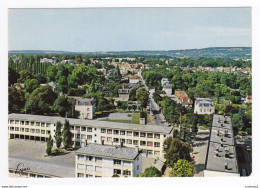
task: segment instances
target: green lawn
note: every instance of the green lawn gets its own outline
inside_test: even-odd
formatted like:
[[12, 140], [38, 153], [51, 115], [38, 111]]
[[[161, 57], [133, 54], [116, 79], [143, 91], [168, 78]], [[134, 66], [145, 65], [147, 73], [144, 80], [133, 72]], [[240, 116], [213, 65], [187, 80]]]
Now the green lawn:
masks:
[[[112, 119], [102, 119], [99, 121], [106, 121], [115, 122], [128, 123], [139, 124], [140, 114], [141, 113], [133, 113], [132, 121], [130, 120], [126, 120]], [[150, 121], [150, 118], [148, 114], [147, 116], [147, 120], [148, 118], [147, 123], [151, 122]]]

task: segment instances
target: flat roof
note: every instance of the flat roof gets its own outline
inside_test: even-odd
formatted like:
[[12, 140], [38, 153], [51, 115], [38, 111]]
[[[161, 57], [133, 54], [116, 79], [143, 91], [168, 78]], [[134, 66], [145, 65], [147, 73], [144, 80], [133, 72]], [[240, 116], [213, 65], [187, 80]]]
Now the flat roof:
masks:
[[236, 153], [234, 136], [233, 131], [232, 121], [230, 116], [227, 116], [214, 114], [212, 118], [212, 121], [209, 141], [207, 153], [205, 166], [205, 170], [217, 171], [221, 172], [232, 173], [238, 173], [237, 155]]
[[[160, 133], [165, 134], [169, 134], [171, 133], [173, 129], [172, 127], [157, 125], [142, 125], [136, 124], [122, 123], [105, 121], [91, 120], [77, 119], [71, 118], [67, 118], [67, 119], [70, 123], [70, 125], [77, 126], [89, 126], [97, 128], [103, 128], [125, 130], [137, 131], [146, 132]], [[61, 117], [49, 116], [37, 115], [25, 114], [21, 114], [13, 113], [8, 115], [8, 119], [18, 120], [31, 121], [36, 121], [53, 123], [57, 123], [58, 120], [59, 122], [64, 123], [66, 118]]]
[[109, 158], [117, 159], [134, 160], [140, 153], [135, 150], [137, 149], [133, 148], [124, 147], [107, 145], [97, 144], [88, 144], [87, 146], [83, 147], [76, 151], [76, 154], [83, 154], [93, 156]]
[[66, 178], [75, 177], [75, 169], [76, 168], [67, 166], [55, 164], [53, 163], [41, 160], [32, 159], [28, 159], [16, 157], [10, 157], [9, 155], [8, 160], [8, 168], [14, 170], [19, 169], [30, 168], [27, 170], [22, 171], [24, 172], [28, 172], [42, 175], [58, 177]]

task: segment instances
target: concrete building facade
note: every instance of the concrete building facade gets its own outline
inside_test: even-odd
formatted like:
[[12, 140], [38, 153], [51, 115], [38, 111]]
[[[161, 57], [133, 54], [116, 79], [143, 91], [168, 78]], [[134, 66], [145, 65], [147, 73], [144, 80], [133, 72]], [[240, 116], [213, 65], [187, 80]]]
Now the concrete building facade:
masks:
[[80, 98], [76, 100], [75, 109], [76, 110], [80, 112], [80, 119], [93, 119], [95, 116], [95, 103], [94, 99], [82, 98]]
[[207, 98], [197, 98], [195, 101], [194, 109], [194, 113], [201, 114], [214, 114], [215, 112], [215, 108], [211, 99]]

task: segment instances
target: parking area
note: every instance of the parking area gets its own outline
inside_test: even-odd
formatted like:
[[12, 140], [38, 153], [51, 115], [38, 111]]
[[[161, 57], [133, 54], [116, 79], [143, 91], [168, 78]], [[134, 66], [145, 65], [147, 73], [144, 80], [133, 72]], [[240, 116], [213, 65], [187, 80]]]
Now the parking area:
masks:
[[46, 142], [42, 142], [36, 141], [38, 142], [33, 141], [17, 139], [10, 139], [8, 142], [8, 152], [9, 156], [24, 159], [34, 159], [46, 161], [56, 164], [62, 164], [62, 165], [70, 167], [75, 166], [75, 151], [70, 151], [69, 153], [56, 156], [45, 156], [46, 154]]
[[199, 130], [195, 138], [194, 139], [193, 153], [195, 158], [195, 163], [196, 171], [197, 171], [194, 177], [201, 177], [203, 176], [203, 172], [206, 158], [207, 150], [209, 135], [209, 131], [207, 130]]

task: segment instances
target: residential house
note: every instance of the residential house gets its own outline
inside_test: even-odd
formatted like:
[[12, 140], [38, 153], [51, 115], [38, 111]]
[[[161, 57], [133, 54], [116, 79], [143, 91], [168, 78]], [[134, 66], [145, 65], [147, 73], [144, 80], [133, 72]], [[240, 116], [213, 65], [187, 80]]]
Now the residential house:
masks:
[[215, 108], [211, 99], [207, 98], [197, 98], [195, 101], [194, 109], [194, 113], [201, 114], [211, 114], [215, 113]]
[[188, 107], [192, 106], [193, 102], [188, 96], [185, 91], [175, 91], [175, 95], [177, 99], [177, 103], [179, 103], [186, 107]]
[[93, 119], [95, 116], [95, 102], [93, 98], [89, 99], [91, 98], [78, 98], [76, 101], [75, 106], [75, 110], [79, 111], [80, 113], [80, 119]]

